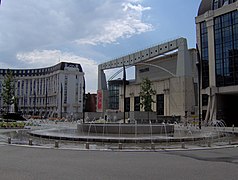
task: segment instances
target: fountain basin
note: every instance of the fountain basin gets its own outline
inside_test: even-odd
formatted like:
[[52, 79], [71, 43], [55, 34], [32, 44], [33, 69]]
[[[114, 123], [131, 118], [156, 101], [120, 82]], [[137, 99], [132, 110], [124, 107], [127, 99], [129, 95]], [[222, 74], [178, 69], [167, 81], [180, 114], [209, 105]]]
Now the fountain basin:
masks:
[[92, 133], [86, 133], [80, 132], [79, 133], [77, 129], [45, 129], [41, 130], [34, 130], [27, 133], [33, 136], [48, 139], [67, 140], [71, 141], [94, 142], [119, 143], [117, 142], [126, 143], [148, 143], [155, 142], [153, 143], [166, 142], [172, 142], [191, 141], [195, 141], [207, 139], [216, 138], [218, 137], [216, 133], [207, 132], [207, 133], [194, 132], [194, 134], [192, 135], [185, 135], [188, 134], [184, 131], [181, 135], [180, 131], [176, 130], [173, 135], [157, 134], [140, 134], [136, 135], [130, 134], [114, 134]]
[[114, 134], [162, 134], [173, 133], [174, 131], [174, 125], [170, 124], [127, 124], [109, 123], [105, 123], [107, 124], [101, 123], [86, 123], [82, 124], [78, 124], [77, 127], [77, 128], [79, 132], [90, 133], [95, 133]]

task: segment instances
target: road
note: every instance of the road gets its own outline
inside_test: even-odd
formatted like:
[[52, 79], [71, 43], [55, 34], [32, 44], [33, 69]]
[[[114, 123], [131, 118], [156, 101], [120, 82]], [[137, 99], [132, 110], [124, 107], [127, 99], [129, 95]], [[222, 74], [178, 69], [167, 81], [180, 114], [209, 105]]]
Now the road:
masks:
[[33, 180], [55, 180], [53, 179], [62, 180], [131, 180], [158, 180], [162, 179], [191, 180], [223, 180], [225, 179], [234, 180], [238, 179], [238, 148], [210, 149], [211, 150], [175, 151], [147, 152], [123, 152], [101, 151], [87, 151], [71, 150], [53, 149], [26, 147], [22, 147], [12, 145], [0, 144], [0, 180]]

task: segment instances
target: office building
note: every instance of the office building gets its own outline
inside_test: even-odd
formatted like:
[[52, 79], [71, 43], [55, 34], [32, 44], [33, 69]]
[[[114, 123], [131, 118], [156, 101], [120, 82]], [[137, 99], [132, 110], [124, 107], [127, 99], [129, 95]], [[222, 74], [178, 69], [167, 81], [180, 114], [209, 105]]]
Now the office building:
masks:
[[[18, 109], [25, 115], [30, 115], [44, 117], [53, 117], [57, 118], [64, 117], [74, 119], [80, 117], [83, 111], [84, 78], [84, 73], [80, 64], [62, 62], [54, 66], [45, 68], [33, 69], [0, 69], [0, 93], [4, 92], [2, 87], [4, 80], [6, 74], [10, 71], [13, 73], [14, 79], [15, 92], [15, 96], [18, 100]], [[0, 107], [3, 111], [6, 109], [6, 105], [3, 102], [2, 96], [0, 99]]]
[[[124, 56], [99, 65], [98, 70], [98, 91], [97, 112], [104, 112], [110, 110], [122, 112], [124, 111], [124, 100], [125, 102], [125, 111], [129, 112], [144, 111], [140, 104], [141, 100], [139, 96], [141, 83], [144, 78], [148, 78], [153, 84], [153, 89], [156, 90], [156, 95], [152, 96], [155, 103], [152, 104], [152, 109], [160, 116], [179, 116], [183, 118], [195, 116], [197, 115], [198, 100], [197, 97], [197, 73], [196, 66], [197, 56], [196, 49], [188, 49], [187, 45], [187, 41], [184, 37], [173, 40]], [[126, 90], [124, 95], [123, 80], [121, 79], [113, 79], [107, 82], [104, 70], [108, 69], [121, 68], [121, 73], [123, 68], [123, 67], [128, 68], [134, 66], [135, 68], [135, 80], [126, 80]]]
[[237, 12], [238, 4], [237, 0], [202, 0], [198, 12], [196, 19], [197, 42], [200, 55], [201, 79], [202, 115], [205, 122], [209, 124], [215, 120], [224, 120], [227, 125], [238, 125], [238, 113], [237, 109], [238, 105], [238, 10]]

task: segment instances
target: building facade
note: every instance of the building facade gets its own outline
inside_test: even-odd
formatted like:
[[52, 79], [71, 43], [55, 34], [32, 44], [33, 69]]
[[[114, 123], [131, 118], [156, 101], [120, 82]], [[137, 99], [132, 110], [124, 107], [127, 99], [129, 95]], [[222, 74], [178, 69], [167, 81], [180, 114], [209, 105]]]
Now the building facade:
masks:
[[96, 104], [97, 99], [97, 95], [96, 94], [92, 94], [88, 93], [86, 94], [85, 95], [85, 112], [96, 112], [96, 106], [97, 102]]
[[[140, 104], [141, 100], [139, 94], [141, 90], [140, 85], [143, 79], [147, 78], [152, 82], [154, 91], [155, 89], [157, 94], [152, 97], [155, 102], [152, 106], [153, 111], [162, 116], [180, 116], [183, 118], [189, 116], [196, 116], [198, 107], [197, 95], [197, 81], [198, 83], [196, 66], [197, 56], [196, 49], [188, 49], [187, 44], [187, 40], [184, 38], [181, 38], [171, 41], [149, 48], [143, 50], [99, 65], [99, 74], [98, 107], [98, 112], [104, 112], [108, 110], [123, 112], [125, 102], [125, 111], [129, 112], [144, 111]], [[123, 69], [123, 67], [128, 68], [132, 66], [135, 66], [135, 79], [123, 81], [122, 79], [110, 80], [107, 85], [104, 70], [108, 69], [119, 68]], [[125, 93], [124, 92], [124, 82], [126, 84]]]
[[200, 55], [201, 79], [201, 93], [203, 118], [205, 122], [210, 123], [214, 120], [224, 120], [227, 125], [238, 125], [238, 113], [237, 109], [238, 103], [238, 10], [238, 0], [202, 0], [198, 12], [196, 19], [197, 42]]
[[[0, 69], [0, 93], [2, 93], [4, 78], [6, 74], [10, 71], [13, 73], [14, 78], [15, 92], [15, 96], [18, 100], [18, 107], [19, 111], [25, 115], [31, 115], [45, 117], [55, 117], [78, 118], [83, 111], [84, 78], [84, 73], [80, 64], [62, 62], [54, 66], [37, 69]], [[3, 111], [6, 107], [1, 96], [0, 98], [0, 107]]]

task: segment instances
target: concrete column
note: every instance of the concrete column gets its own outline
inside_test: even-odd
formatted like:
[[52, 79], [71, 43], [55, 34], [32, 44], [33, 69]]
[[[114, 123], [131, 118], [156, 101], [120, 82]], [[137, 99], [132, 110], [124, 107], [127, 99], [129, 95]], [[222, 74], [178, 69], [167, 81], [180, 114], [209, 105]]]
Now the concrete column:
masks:
[[178, 52], [177, 65], [176, 76], [190, 76], [192, 74], [191, 65], [191, 64], [188, 51], [187, 40], [185, 38], [181, 38], [180, 40], [179, 38], [178, 45]]
[[107, 84], [106, 77], [104, 72], [99, 65], [98, 70], [98, 89], [101, 90], [107, 90]]
[[214, 23], [212, 15], [211, 17], [208, 17], [210, 18], [206, 20], [208, 35], [208, 46], [209, 62], [209, 81], [210, 87], [216, 86], [216, 82], [215, 65], [215, 52], [214, 35]]
[[97, 99], [98, 97], [97, 101], [98, 103], [97, 108], [97, 112], [105, 112], [106, 108], [107, 110], [108, 102], [108, 95], [107, 84], [106, 77], [104, 72], [101, 68], [99, 64], [98, 71], [98, 94]]

